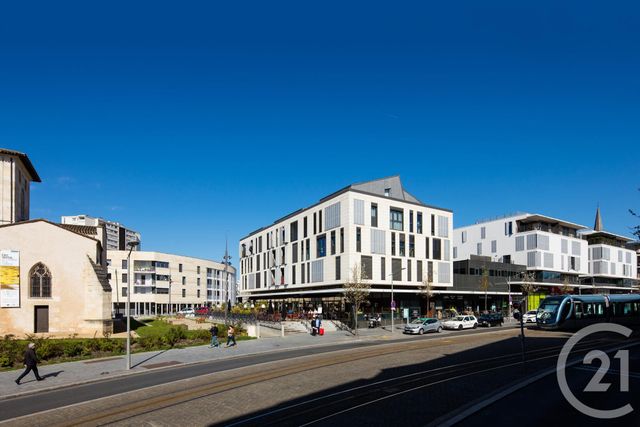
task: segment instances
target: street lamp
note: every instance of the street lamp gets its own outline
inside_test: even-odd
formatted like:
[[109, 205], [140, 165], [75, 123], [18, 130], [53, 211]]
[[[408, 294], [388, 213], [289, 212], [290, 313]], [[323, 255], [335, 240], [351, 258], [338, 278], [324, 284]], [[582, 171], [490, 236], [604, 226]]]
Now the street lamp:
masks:
[[171, 275], [169, 275], [169, 279], [168, 280], [169, 284], [169, 288], [168, 293], [169, 291], [168, 298], [169, 302], [168, 313], [170, 317], [172, 314], [171, 295], [171, 290], [172, 282]]
[[131, 253], [135, 247], [139, 246], [139, 241], [131, 241], [126, 244], [129, 248], [129, 252], [127, 258], [127, 301], [126, 305], [127, 317], [127, 341], [126, 345], [127, 355], [127, 370], [131, 370], [131, 335], [130, 337], [131, 330], [130, 319], [131, 315], [130, 306], [130, 297], [131, 291], [130, 287], [131, 281], [131, 265], [130, 261]]
[[[395, 305], [394, 298], [394, 287], [393, 276], [393, 272], [386, 276], [391, 278], [391, 332], [393, 335], [394, 331], [394, 318], [395, 310], [394, 303]], [[400, 275], [402, 271], [406, 270], [406, 268], [401, 268], [400, 271]]]

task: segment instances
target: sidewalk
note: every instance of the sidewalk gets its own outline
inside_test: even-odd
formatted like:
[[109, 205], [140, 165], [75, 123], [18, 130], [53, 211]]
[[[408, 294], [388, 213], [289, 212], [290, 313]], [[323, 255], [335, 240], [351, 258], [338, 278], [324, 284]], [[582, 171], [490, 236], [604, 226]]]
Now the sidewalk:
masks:
[[[23, 370], [0, 372], [0, 400], [27, 394], [73, 385], [138, 373], [171, 366], [225, 359], [241, 356], [293, 349], [305, 347], [324, 346], [331, 344], [351, 343], [357, 340], [354, 336], [344, 331], [327, 332], [323, 337], [300, 333], [282, 337], [265, 338], [246, 341], [238, 341], [238, 346], [227, 348], [212, 348], [201, 346], [132, 354], [132, 370], [126, 371], [126, 356], [119, 356], [101, 359], [95, 359], [39, 366], [39, 374], [47, 380], [38, 383], [32, 373], [23, 379], [21, 385], [17, 385], [14, 381]], [[389, 331], [377, 328], [359, 330], [359, 340], [373, 340], [398, 339], [404, 337], [400, 329], [392, 336]]]

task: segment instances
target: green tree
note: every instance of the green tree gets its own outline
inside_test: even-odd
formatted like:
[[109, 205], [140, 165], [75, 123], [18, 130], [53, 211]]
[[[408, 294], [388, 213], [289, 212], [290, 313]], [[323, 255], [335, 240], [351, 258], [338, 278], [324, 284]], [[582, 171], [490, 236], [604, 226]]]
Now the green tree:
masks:
[[427, 314], [429, 317], [430, 313], [430, 300], [433, 295], [433, 282], [432, 278], [427, 274], [425, 274], [421, 283], [418, 287], [418, 295], [422, 298], [426, 300]]

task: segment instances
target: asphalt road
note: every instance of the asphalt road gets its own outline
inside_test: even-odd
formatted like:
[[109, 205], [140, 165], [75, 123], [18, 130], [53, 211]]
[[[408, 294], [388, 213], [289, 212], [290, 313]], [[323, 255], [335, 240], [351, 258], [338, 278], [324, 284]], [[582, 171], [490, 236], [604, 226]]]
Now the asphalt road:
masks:
[[[31, 395], [10, 399], [0, 400], [0, 421], [7, 420], [44, 411], [124, 393], [217, 372], [223, 372], [257, 364], [290, 359], [296, 359], [304, 356], [324, 354], [340, 350], [372, 347], [387, 343], [383, 341], [359, 341], [351, 344], [337, 344], [324, 347], [318, 347], [246, 356], [241, 356], [237, 358], [180, 366], [133, 374], [129, 376], [97, 381], [92, 383], [69, 387], [38, 393], [36, 398]], [[398, 343], [415, 341], [417, 339], [426, 340], [438, 338], [434, 333], [426, 336], [419, 337], [415, 336], [395, 341]], [[480, 334], [495, 331], [495, 328], [486, 330], [471, 330], [455, 332], [456, 335]]]
[[[329, 422], [333, 425], [374, 425], [425, 424], [445, 417], [514, 383], [555, 365], [559, 351], [569, 335], [563, 332], [527, 331], [527, 364], [522, 364], [518, 331], [511, 329], [494, 330], [476, 331], [408, 338], [392, 342], [364, 342], [243, 357], [231, 360], [177, 367], [40, 394], [30, 397], [0, 402], [0, 415], [4, 419], [41, 411], [47, 411], [8, 422], [17, 425], [153, 425], [317, 425]], [[496, 409], [487, 409], [466, 419], [462, 424], [485, 425], [504, 419], [503, 413], [521, 419], [523, 409], [542, 408], [537, 425], [551, 421], [544, 406], [561, 399], [549, 391], [553, 384], [531, 386], [542, 387], [532, 399], [528, 392], [510, 396], [518, 402], [496, 403]], [[575, 355], [582, 355], [591, 350], [620, 345], [620, 340], [605, 336], [595, 336], [576, 347]], [[557, 411], [567, 410], [558, 406]]]

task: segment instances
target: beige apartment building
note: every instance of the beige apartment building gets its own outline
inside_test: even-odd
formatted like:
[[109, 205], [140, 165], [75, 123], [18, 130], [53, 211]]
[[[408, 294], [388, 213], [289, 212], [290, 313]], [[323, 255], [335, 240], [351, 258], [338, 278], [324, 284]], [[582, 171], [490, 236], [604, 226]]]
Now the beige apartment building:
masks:
[[11, 334], [20, 337], [35, 333], [47, 336], [68, 336], [73, 334], [90, 337], [112, 332], [112, 325], [110, 305], [111, 291], [107, 279], [106, 260], [104, 246], [106, 233], [104, 227], [87, 227], [56, 224], [42, 219], [29, 220], [29, 186], [31, 181], [40, 182], [40, 178], [26, 155], [12, 150], [0, 149], [0, 221], [0, 336]]
[[113, 315], [120, 315], [126, 312], [127, 291], [129, 277], [131, 292], [131, 314], [136, 316], [149, 315], [162, 315], [176, 312], [183, 309], [205, 306], [218, 306], [229, 300], [235, 304], [236, 294], [236, 271], [234, 267], [216, 261], [151, 251], [132, 251], [129, 264], [127, 258], [129, 251], [107, 251], [107, 258], [109, 283], [113, 289], [112, 300]]

